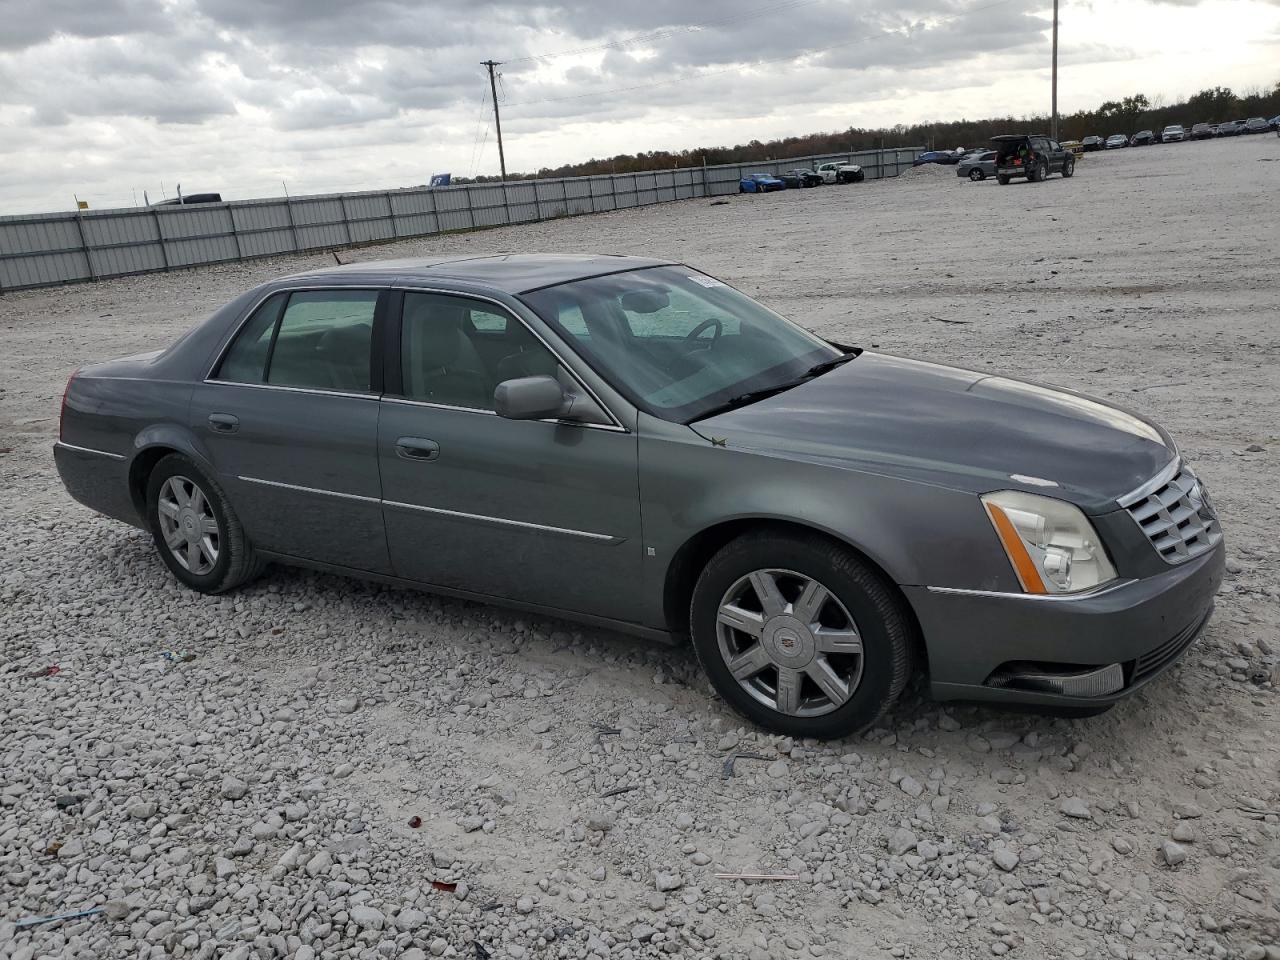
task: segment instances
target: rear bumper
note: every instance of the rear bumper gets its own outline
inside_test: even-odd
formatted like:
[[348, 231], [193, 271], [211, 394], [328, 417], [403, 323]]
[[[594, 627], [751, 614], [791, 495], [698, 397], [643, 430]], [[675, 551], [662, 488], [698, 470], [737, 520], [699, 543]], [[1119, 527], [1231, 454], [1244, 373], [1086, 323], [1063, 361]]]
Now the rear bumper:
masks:
[[[922, 628], [928, 651], [933, 696], [939, 699], [968, 699], [1051, 706], [1099, 706], [1113, 703], [1136, 692], [1173, 664], [1197, 638], [1208, 623], [1224, 569], [1225, 549], [1222, 545], [1209, 553], [1150, 578], [1125, 582], [1090, 595], [1073, 598], [1035, 598], [1016, 595], [940, 591], [924, 587], [904, 587]], [[1071, 692], [1053, 692], [1040, 678], [1046, 675], [1068, 677], [1070, 682], [1056, 685]], [[1100, 683], [1099, 677], [1112, 678], [1114, 683]]]
[[130, 495], [128, 478], [129, 466], [125, 457], [119, 454], [65, 443], [59, 440], [54, 446], [54, 457], [58, 472], [67, 491], [76, 501], [97, 512], [135, 526], [143, 525]]
[[998, 176], [1017, 177], [1026, 177], [1030, 171], [1030, 168], [1025, 166], [1000, 166], [995, 169]]

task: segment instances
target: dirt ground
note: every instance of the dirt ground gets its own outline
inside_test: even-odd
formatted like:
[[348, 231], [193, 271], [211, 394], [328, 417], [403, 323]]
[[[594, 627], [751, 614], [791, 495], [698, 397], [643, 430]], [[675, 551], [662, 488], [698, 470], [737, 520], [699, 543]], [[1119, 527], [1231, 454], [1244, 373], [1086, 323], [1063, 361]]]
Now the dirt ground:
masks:
[[[1162, 679], [1105, 716], [1077, 721], [934, 703], [912, 691], [875, 731], [840, 744], [794, 743], [750, 729], [711, 695], [690, 653], [567, 624], [311, 573], [276, 569], [230, 598], [208, 599], [177, 589], [141, 533], [91, 514], [64, 495], [51, 458], [62, 385], [77, 365], [163, 346], [234, 294], [268, 277], [333, 261], [328, 253], [0, 296], [0, 956], [394, 957], [1029, 957], [1280, 957], [1280, 312], [1280, 234], [1273, 208], [1280, 177], [1280, 138], [1254, 136], [1087, 155], [1073, 179], [1004, 186], [960, 180], [951, 168], [923, 167], [893, 181], [680, 203], [344, 252], [347, 260], [487, 251], [614, 252], [678, 258], [720, 277], [814, 330], [843, 342], [1060, 384], [1130, 406], [1166, 425], [1214, 495], [1228, 541], [1228, 575], [1208, 634]], [[103, 915], [18, 929], [20, 918], [106, 905]], [[794, 873], [796, 880], [746, 884], [715, 873]]]

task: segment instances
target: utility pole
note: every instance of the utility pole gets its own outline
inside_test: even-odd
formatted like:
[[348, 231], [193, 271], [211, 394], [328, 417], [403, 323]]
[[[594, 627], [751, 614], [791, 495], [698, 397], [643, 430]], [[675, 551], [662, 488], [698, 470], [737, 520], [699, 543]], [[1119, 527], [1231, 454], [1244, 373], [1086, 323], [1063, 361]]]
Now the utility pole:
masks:
[[486, 66], [489, 75], [495, 120], [495, 124], [500, 162], [501, 178], [504, 183], [506, 178], [505, 160], [501, 130], [499, 109], [496, 92], [495, 68], [502, 63], [491, 60], [482, 61], [482, 65]]
[[[1057, 0], [1053, 0], [1053, 117], [1048, 128], [1048, 134], [1053, 140], [1057, 140]], [[498, 108], [496, 103], [493, 108]]]

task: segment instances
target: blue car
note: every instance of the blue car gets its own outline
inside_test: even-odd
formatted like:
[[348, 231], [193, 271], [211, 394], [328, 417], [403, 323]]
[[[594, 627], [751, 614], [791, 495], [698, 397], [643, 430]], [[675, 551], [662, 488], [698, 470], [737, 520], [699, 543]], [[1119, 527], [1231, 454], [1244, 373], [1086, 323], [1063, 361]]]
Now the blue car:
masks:
[[917, 156], [913, 162], [913, 166], [918, 166], [930, 163], [935, 163], [947, 165], [958, 164], [962, 156], [951, 151], [927, 151]]
[[740, 180], [739, 193], [755, 193], [768, 192], [785, 189], [786, 185], [784, 181], [774, 176], [762, 173], [754, 173]]

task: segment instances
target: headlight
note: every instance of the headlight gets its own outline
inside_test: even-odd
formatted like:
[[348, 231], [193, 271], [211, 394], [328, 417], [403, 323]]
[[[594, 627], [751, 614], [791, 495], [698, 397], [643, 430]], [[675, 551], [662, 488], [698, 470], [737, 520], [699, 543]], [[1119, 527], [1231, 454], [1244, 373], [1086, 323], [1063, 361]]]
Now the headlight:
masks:
[[982, 501], [1025, 592], [1035, 594], [1071, 594], [1093, 589], [1115, 578], [1116, 573], [1096, 532], [1086, 517], [1077, 507], [1057, 499], [1013, 491], [1002, 491], [983, 496]]

